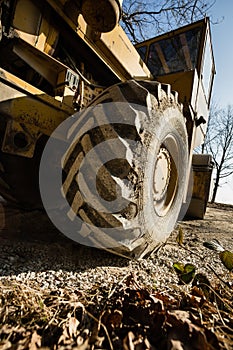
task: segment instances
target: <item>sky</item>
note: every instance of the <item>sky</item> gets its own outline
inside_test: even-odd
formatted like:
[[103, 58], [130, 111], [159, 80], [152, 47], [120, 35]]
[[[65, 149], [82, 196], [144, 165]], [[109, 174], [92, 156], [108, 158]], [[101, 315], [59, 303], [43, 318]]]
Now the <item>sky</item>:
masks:
[[[232, 39], [233, 33], [233, 0], [216, 0], [215, 5], [210, 9], [212, 22], [218, 22], [218, 24], [212, 24], [211, 27], [214, 55], [215, 59], [216, 71], [217, 73], [215, 77], [213, 92], [213, 100], [217, 103], [219, 107], [225, 107], [230, 104], [233, 105], [233, 49]], [[223, 182], [227, 182], [220, 187], [217, 194], [216, 202], [220, 202], [233, 204], [233, 174]]]

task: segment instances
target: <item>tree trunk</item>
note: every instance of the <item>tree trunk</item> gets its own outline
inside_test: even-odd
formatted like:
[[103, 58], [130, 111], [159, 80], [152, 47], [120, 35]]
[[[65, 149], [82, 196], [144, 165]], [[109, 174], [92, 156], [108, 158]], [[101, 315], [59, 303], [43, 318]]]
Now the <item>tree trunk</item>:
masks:
[[215, 203], [217, 191], [219, 186], [220, 176], [220, 172], [221, 171], [217, 170], [215, 183], [214, 186], [213, 192], [212, 196], [211, 203]]

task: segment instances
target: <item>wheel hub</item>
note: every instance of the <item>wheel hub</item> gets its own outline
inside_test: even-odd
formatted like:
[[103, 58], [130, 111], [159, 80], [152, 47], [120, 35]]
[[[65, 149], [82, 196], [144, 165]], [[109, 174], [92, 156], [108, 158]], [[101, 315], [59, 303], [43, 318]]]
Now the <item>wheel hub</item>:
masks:
[[154, 200], [157, 201], [161, 201], [166, 194], [169, 183], [171, 172], [171, 164], [170, 155], [166, 148], [162, 147], [161, 147], [158, 155], [154, 173], [154, 189], [153, 187], [154, 195]]

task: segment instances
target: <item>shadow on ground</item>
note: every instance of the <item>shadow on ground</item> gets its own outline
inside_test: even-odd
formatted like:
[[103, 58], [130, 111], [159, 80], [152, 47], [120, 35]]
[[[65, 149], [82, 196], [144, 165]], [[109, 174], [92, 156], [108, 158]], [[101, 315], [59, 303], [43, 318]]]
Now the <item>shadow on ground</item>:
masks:
[[26, 271], [57, 270], [62, 269], [68, 271], [84, 271], [85, 269], [94, 268], [100, 266], [127, 266], [129, 262], [128, 260], [114, 255], [105, 251], [81, 245], [70, 240], [60, 233], [53, 225], [50, 221], [45, 212], [39, 210], [27, 211], [23, 211], [18, 208], [14, 207], [1, 200], [0, 205], [0, 275], [18, 274]]

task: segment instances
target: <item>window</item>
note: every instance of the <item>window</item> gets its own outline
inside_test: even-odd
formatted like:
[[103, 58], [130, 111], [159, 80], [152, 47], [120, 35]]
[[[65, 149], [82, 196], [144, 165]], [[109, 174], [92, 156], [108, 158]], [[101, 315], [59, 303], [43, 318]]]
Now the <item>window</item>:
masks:
[[203, 85], [205, 93], [208, 102], [210, 91], [212, 83], [212, 78], [214, 73], [213, 70], [213, 59], [212, 54], [210, 41], [210, 37], [208, 36], [207, 36], [205, 48], [204, 60], [203, 67], [202, 77]]
[[137, 50], [142, 60], [145, 61], [146, 56], [147, 46], [140, 46], [142, 47], [138, 47]]
[[197, 65], [198, 54], [201, 34], [201, 28], [199, 27], [177, 35], [171, 38], [165, 39], [155, 42], [150, 45], [149, 52], [148, 60], [147, 64], [149, 68], [154, 76], [158, 76], [175, 72], [193, 70]]

